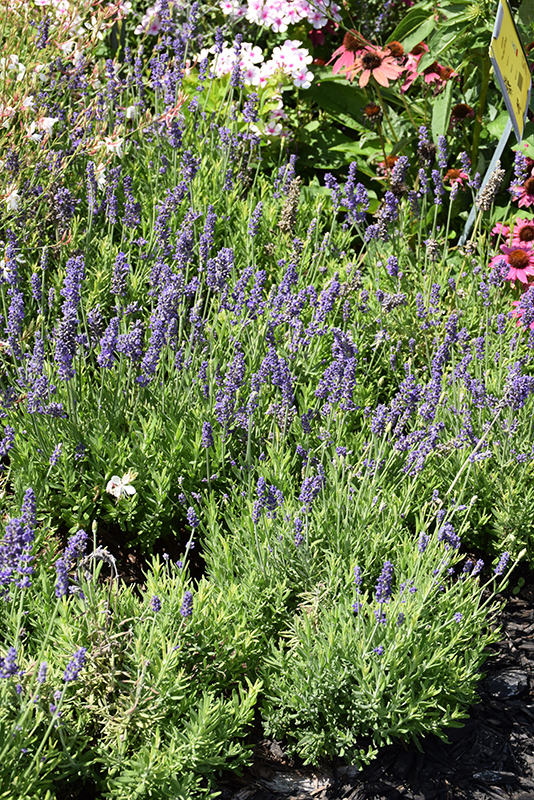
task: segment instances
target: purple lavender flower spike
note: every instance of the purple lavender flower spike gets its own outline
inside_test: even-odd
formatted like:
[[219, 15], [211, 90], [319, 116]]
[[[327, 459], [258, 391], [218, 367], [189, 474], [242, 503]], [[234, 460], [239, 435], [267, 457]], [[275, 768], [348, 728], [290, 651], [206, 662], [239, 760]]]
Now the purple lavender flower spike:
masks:
[[55, 593], [58, 598], [65, 596], [69, 593], [69, 570], [73, 562], [78, 561], [85, 551], [89, 537], [85, 531], [81, 530], [69, 538], [67, 546], [62, 556], [56, 562], [56, 569], [57, 577], [55, 589]]
[[193, 595], [191, 591], [186, 591], [183, 598], [182, 605], [180, 609], [180, 613], [183, 618], [191, 617], [193, 610]]
[[507, 566], [510, 556], [509, 552], [505, 551], [502, 555], [494, 571], [495, 576], [500, 576], [505, 570]]
[[22, 674], [22, 671], [17, 664], [17, 650], [12, 645], [8, 650], [5, 658], [0, 658], [0, 679], [7, 679], [13, 676]]
[[84, 666], [86, 658], [87, 648], [81, 647], [74, 655], [64, 672], [63, 679], [65, 683], [74, 681], [78, 679], [80, 673]]
[[188, 523], [193, 529], [199, 526], [200, 522], [193, 507], [189, 507], [187, 511], [187, 519]]
[[382, 571], [378, 579], [375, 589], [375, 595], [378, 603], [383, 603], [388, 602], [391, 596], [392, 592], [393, 570], [394, 572], [393, 564], [389, 561], [385, 561], [383, 567]]
[[208, 449], [214, 446], [213, 432], [211, 424], [208, 422], [203, 422], [202, 429], [202, 447]]

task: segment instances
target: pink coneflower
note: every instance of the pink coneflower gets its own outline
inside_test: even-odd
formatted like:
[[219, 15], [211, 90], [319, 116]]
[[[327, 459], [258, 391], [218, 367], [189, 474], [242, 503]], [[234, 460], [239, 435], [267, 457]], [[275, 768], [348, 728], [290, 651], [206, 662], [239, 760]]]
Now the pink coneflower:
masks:
[[401, 93], [405, 93], [407, 90], [415, 80], [418, 74], [417, 67], [424, 53], [428, 52], [428, 46], [422, 42], [415, 46], [408, 55], [406, 63], [404, 67], [407, 73], [405, 81], [401, 88]]
[[497, 255], [492, 258], [489, 264], [490, 268], [497, 267], [503, 260], [509, 268], [508, 274], [503, 278], [512, 282], [519, 280], [523, 285], [528, 285], [529, 281], [529, 277], [534, 277], [534, 252], [529, 244], [523, 242], [510, 247], [504, 244], [499, 247], [504, 255]]
[[392, 57], [396, 59], [400, 59], [404, 58], [405, 54], [404, 47], [399, 41], [394, 40], [385, 45], [385, 49], [389, 51], [389, 53]]
[[337, 58], [333, 66], [333, 75], [343, 70], [348, 71], [353, 65], [359, 52], [370, 43], [364, 38], [358, 31], [354, 30], [346, 33], [343, 39], [342, 45], [333, 53], [332, 57], [328, 63], [330, 63]]
[[523, 185], [518, 187], [515, 189], [516, 195], [514, 199], [518, 200], [518, 205], [520, 208], [525, 207], [529, 207], [534, 204], [534, 177], [530, 176]]
[[401, 75], [404, 70], [390, 54], [387, 49], [383, 50], [376, 47], [367, 46], [363, 50], [360, 56], [355, 59], [354, 64], [351, 70], [346, 72], [351, 81], [357, 74], [361, 73], [359, 80], [359, 86], [362, 88], [366, 86], [372, 76], [381, 86], [389, 87], [389, 80], [395, 80]]
[[528, 243], [530, 244], [534, 242], [534, 220], [518, 218], [515, 222], [513, 228], [512, 245], [524, 243]]
[[452, 107], [451, 112], [450, 123], [450, 127], [453, 128], [457, 124], [463, 122], [468, 119], [474, 118], [475, 112], [472, 107], [465, 103], [459, 103]]
[[499, 236], [506, 238], [508, 238], [510, 234], [510, 228], [506, 225], [502, 223], [498, 222], [491, 231], [492, 235]]
[[451, 168], [447, 171], [444, 176], [443, 181], [450, 181], [451, 186], [458, 184], [463, 187], [463, 182], [468, 179], [469, 176], [467, 174], [464, 170]]
[[428, 84], [436, 83], [437, 90], [440, 90], [448, 80], [457, 75], [451, 67], [447, 67], [442, 65], [437, 62], [434, 62], [423, 71], [424, 81]]

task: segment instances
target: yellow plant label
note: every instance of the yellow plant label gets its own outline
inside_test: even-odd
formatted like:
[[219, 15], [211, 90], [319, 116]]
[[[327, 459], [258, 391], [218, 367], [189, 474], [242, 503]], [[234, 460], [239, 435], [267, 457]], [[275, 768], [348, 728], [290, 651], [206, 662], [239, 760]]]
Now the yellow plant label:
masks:
[[531, 82], [531, 74], [525, 53], [510, 9], [507, 0], [500, 0], [497, 13], [490, 49], [490, 56], [511, 120], [517, 140], [521, 141], [530, 100]]

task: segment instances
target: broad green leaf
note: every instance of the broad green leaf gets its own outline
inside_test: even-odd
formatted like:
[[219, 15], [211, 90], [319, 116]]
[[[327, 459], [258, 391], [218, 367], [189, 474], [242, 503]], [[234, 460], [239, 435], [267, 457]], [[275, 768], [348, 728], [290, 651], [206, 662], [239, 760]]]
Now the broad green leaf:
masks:
[[432, 120], [432, 135], [435, 142], [437, 142], [439, 136], [444, 135], [448, 129], [452, 99], [453, 80], [448, 80], [442, 92], [435, 97]]
[[312, 84], [308, 90], [302, 94], [303, 99], [310, 100], [316, 103], [322, 109], [326, 111], [333, 117], [349, 127], [358, 129], [362, 127], [361, 111], [368, 101], [366, 95], [357, 87], [346, 81], [340, 82], [334, 82], [330, 81], [326, 84], [322, 82]]
[[404, 48], [405, 52], [409, 52], [417, 45], [425, 39], [434, 29], [436, 24], [433, 17], [430, 17], [410, 34], [401, 40], [400, 40]]
[[495, 138], [500, 139], [501, 136], [508, 121], [509, 117], [508, 111], [504, 110], [496, 117], [497, 118], [486, 124], [486, 127], [490, 134]]
[[455, 40], [459, 38], [465, 31], [466, 27], [464, 23], [457, 23], [456, 25], [445, 28], [441, 27], [428, 43], [429, 45], [429, 53], [424, 56], [419, 64], [419, 72], [429, 65], [451, 46]]
[[433, 11], [430, 9], [427, 10], [416, 7], [411, 10], [403, 19], [391, 35], [390, 40], [395, 41], [403, 42], [406, 38], [410, 36], [430, 18], [433, 20]]

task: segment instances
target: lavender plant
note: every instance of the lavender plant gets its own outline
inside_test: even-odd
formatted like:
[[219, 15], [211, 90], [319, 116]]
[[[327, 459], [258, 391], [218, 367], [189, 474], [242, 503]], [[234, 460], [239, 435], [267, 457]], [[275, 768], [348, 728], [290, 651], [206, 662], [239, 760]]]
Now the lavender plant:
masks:
[[[231, 68], [221, 81], [212, 62], [191, 63], [199, 7], [192, 5], [186, 19], [163, 2], [156, 9], [159, 36], [116, 59], [98, 60], [99, 39], [127, 9], [79, 7], [68, 24], [40, 9], [32, 27], [26, 6], [17, 23], [22, 43], [17, 57], [3, 62], [4, 90], [18, 95], [2, 129], [8, 143], [3, 171], [0, 382], [0, 479], [6, 527], [0, 546], [0, 665], [1, 781], [15, 773], [20, 797], [56, 792], [61, 779], [86, 782], [106, 797], [203, 795], [220, 769], [245, 763], [244, 734], [257, 706], [269, 734], [284, 737], [308, 761], [341, 754], [364, 762], [391, 738], [413, 738], [454, 725], [470, 704], [496, 618], [495, 594], [508, 558], [534, 557], [527, 485], [532, 465], [532, 289], [528, 220], [504, 224], [514, 198], [529, 207], [528, 163], [516, 159], [513, 178], [502, 170], [479, 199], [475, 232], [465, 247], [457, 246], [457, 217], [478, 191], [479, 179], [464, 154], [458, 162], [424, 126], [416, 131], [417, 157], [397, 159], [381, 195], [369, 191], [361, 163], [305, 184], [296, 155], [283, 151], [272, 173], [256, 115], [269, 109], [268, 95], [252, 96], [242, 72], [243, 40], [215, 36], [215, 50]], [[143, 587], [126, 588], [110, 546], [138, 544], [148, 563]], [[150, 558], [157, 545], [180, 555], [178, 564]], [[467, 547], [486, 551], [486, 565], [464, 559]], [[201, 578], [189, 578], [192, 553]], [[92, 548], [82, 530], [94, 530]]]

